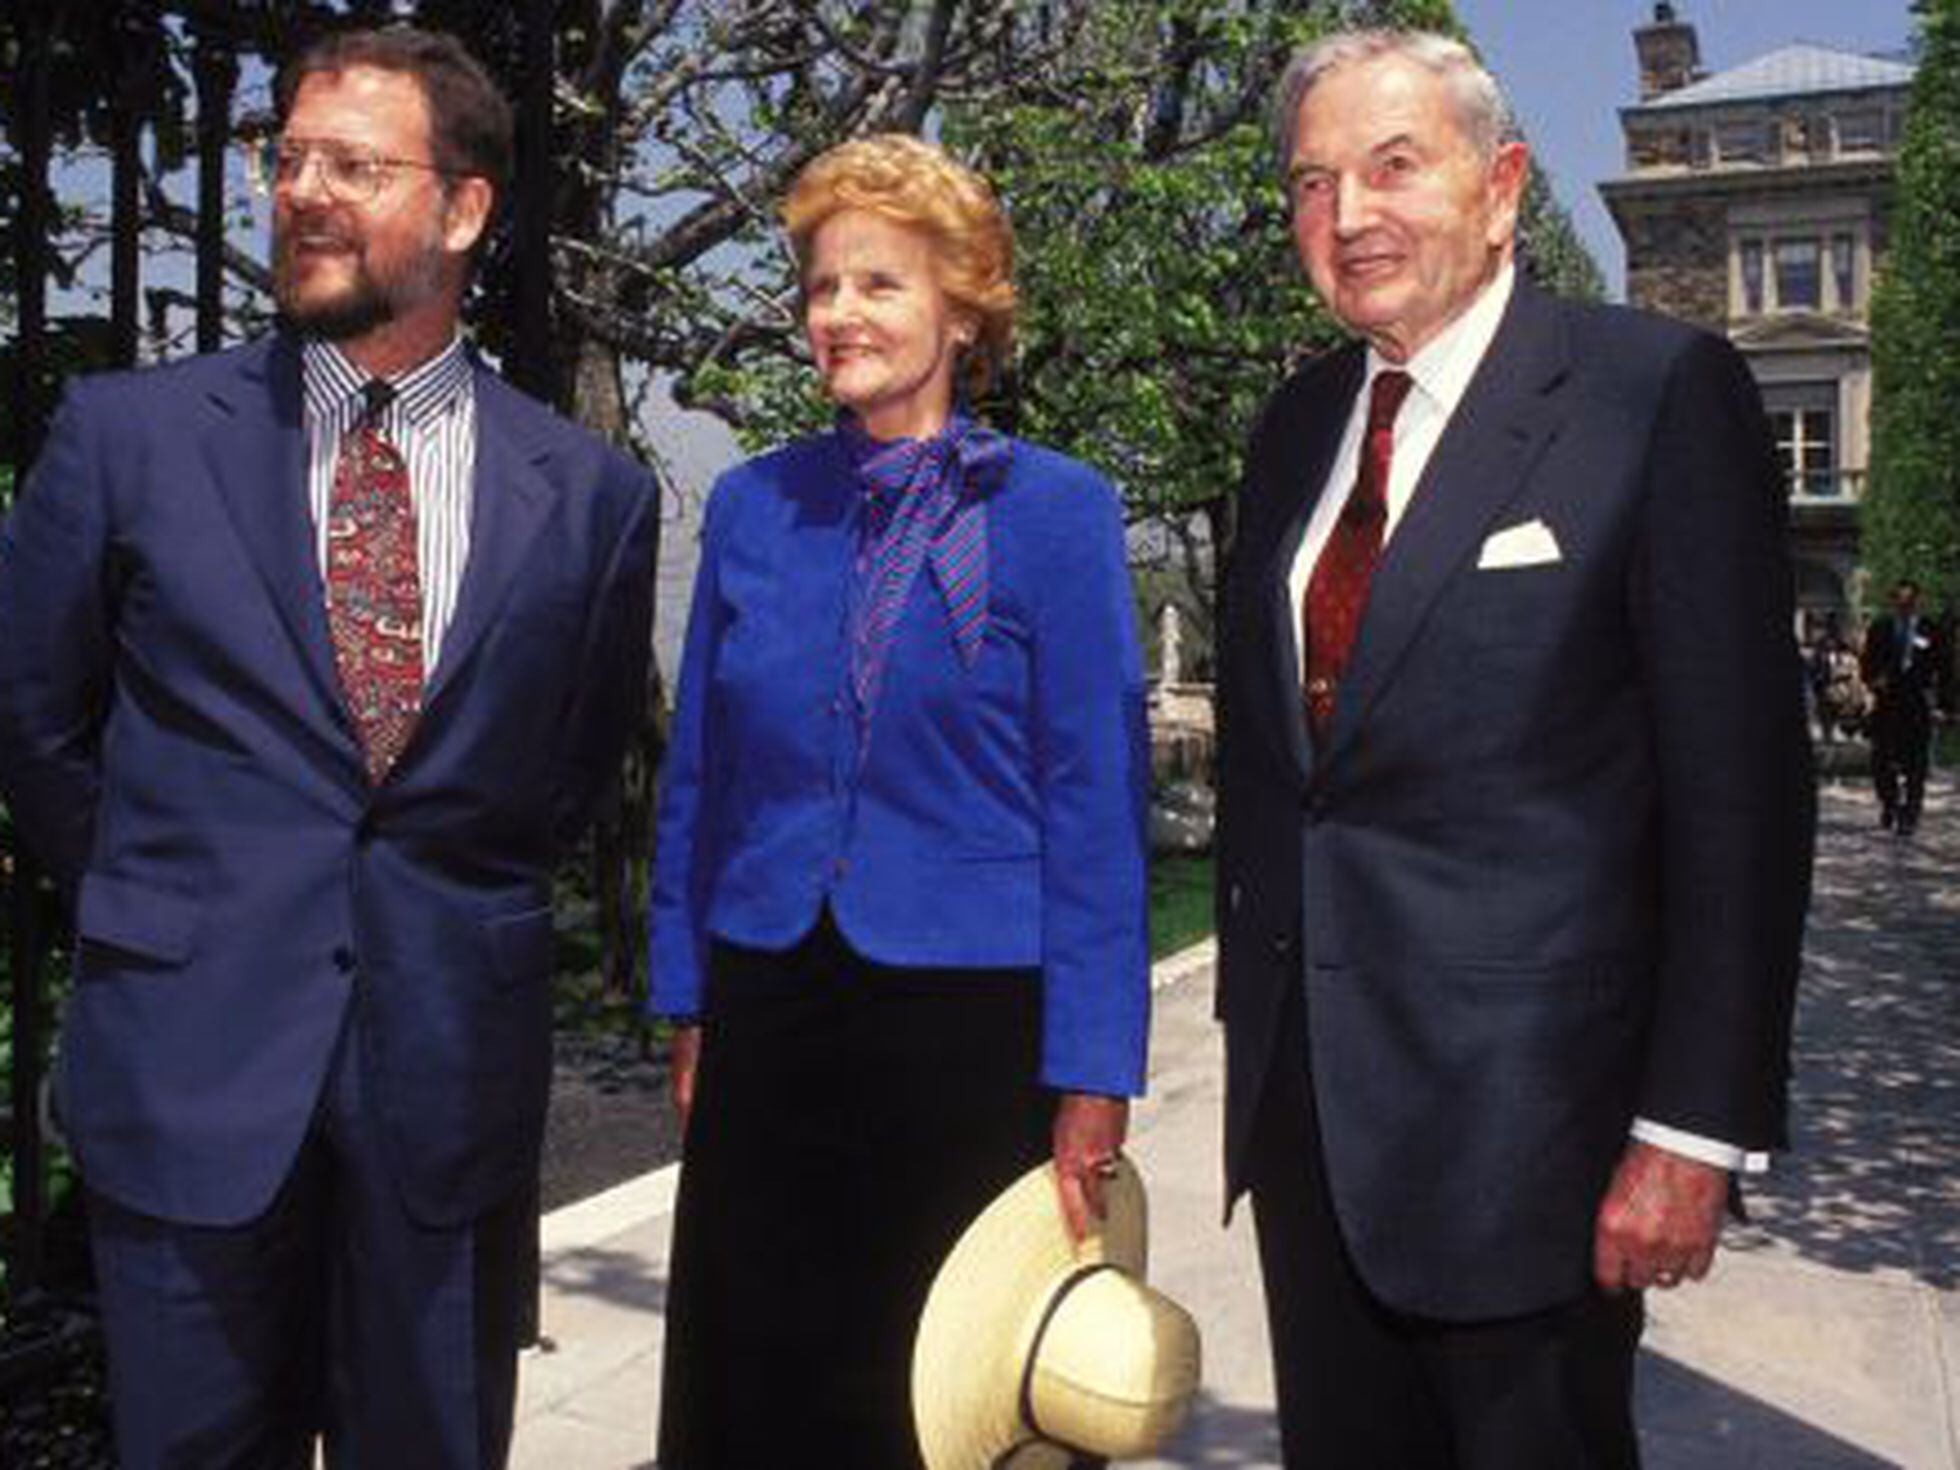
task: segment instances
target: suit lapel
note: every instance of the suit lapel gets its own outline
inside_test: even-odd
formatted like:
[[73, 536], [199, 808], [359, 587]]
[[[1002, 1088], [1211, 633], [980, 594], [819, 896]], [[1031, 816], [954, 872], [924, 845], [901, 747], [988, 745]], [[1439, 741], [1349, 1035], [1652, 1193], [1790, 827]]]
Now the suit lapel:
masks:
[[1269, 523], [1277, 533], [1261, 551], [1265, 558], [1256, 585], [1264, 589], [1270, 648], [1265, 684], [1275, 702], [1276, 718], [1255, 722], [1279, 738], [1282, 758], [1291, 761], [1305, 782], [1313, 777], [1314, 751], [1306, 726], [1300, 672], [1300, 611], [1291, 595], [1290, 576], [1302, 537], [1320, 499], [1328, 491], [1327, 482], [1364, 371], [1365, 353], [1357, 343], [1341, 351], [1317, 376], [1290, 422], [1278, 425], [1264, 442], [1271, 446], [1269, 463], [1261, 466], [1264, 492], [1291, 509], [1277, 513]]
[[337, 713], [351, 738], [339, 692], [307, 488], [305, 437], [302, 425], [300, 359], [296, 344], [283, 333], [268, 338], [258, 351], [243, 356], [236, 379], [211, 391], [213, 414], [199, 446], [226, 510], [288, 632], [301, 654], [300, 664], [326, 706]]
[[1530, 469], [1555, 436], [1562, 414], [1557, 394], [1569, 371], [1565, 337], [1554, 306], [1520, 280], [1495, 338], [1438, 443], [1374, 575], [1365, 612], [1326, 743], [1324, 758], [1332, 758], [1352, 739], [1417, 634], [1442, 586], [1471, 560], [1493, 521], [1522, 489]]
[[554, 508], [560, 491], [540, 470], [550, 454], [549, 441], [524, 427], [542, 416], [515, 413], [514, 392], [493, 374], [479, 367], [476, 376], [477, 436], [469, 555], [453, 618], [424, 699], [424, 720], [493, 622], [537, 536]]

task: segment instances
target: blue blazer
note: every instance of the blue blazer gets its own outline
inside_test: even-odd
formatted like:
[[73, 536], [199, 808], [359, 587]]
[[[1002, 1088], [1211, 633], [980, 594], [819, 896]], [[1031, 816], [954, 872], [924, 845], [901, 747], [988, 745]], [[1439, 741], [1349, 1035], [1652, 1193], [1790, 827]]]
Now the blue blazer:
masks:
[[387, 1152], [410, 1211], [433, 1224], [469, 1219], [534, 1178], [550, 1071], [551, 860], [612, 774], [645, 684], [656, 495], [641, 468], [480, 370], [473, 549], [420, 725], [387, 781], [372, 789], [338, 688], [305, 489], [297, 345], [278, 336], [235, 351], [74, 384], [0, 545], [0, 785], [30, 846], [77, 897], [77, 984], [66, 1019], [58, 1081], [61, 1113], [91, 1187], [138, 1211], [193, 1223], [230, 1225], [261, 1213], [290, 1169], [345, 1024], [358, 1024]]
[[1142, 678], [1118, 501], [1110, 486], [1086, 466], [1019, 440], [988, 504], [989, 600], [984, 646], [970, 670], [959, 660], [936, 582], [922, 571], [896, 633], [862, 769], [857, 768], [845, 632], [847, 577], [858, 534], [859, 487], [839, 436], [829, 432], [732, 469], [711, 496], [662, 789], [651, 914], [652, 1010], [667, 1015], [699, 1012], [708, 935], [759, 948], [787, 948], [811, 929], [826, 902], [853, 948], [881, 964], [939, 967], [1039, 967], [1044, 992], [1043, 1081], [1057, 1088], [1118, 1094], [1142, 1090], [1148, 1004], [1145, 900], [1147, 751]]

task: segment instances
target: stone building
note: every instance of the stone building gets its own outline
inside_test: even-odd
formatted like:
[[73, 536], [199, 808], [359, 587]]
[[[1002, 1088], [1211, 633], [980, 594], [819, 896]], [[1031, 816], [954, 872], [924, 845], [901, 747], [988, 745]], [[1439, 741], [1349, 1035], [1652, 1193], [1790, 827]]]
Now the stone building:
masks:
[[1871, 369], [1868, 310], [1873, 279], [1885, 253], [1899, 144], [1914, 70], [1912, 63], [1797, 42], [1723, 71], [1704, 72], [1695, 28], [1663, 0], [1633, 36], [1640, 69], [1640, 102], [1621, 109], [1627, 172], [1599, 186], [1626, 245], [1628, 298], [1633, 304], [1682, 317], [1727, 334], [1745, 352], [1764, 394], [1791, 488], [1791, 533], [1802, 616], [1810, 628], [1835, 620], [1847, 627], [1858, 602], [1857, 517], [1869, 456]]

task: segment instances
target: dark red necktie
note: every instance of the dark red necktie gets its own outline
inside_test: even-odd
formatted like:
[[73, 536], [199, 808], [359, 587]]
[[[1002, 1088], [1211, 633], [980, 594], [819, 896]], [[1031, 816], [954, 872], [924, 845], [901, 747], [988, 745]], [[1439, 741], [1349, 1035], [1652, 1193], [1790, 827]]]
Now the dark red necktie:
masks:
[[422, 693], [422, 620], [415, 516], [407, 467], [399, 450], [380, 432], [379, 418], [394, 395], [389, 385], [376, 381], [365, 386], [366, 412], [343, 436], [329, 500], [326, 569], [329, 622], [342, 688], [361, 740], [371, 781], [378, 786], [406, 745], [419, 715]]
[[1311, 575], [1302, 610], [1306, 676], [1304, 692], [1309, 725], [1316, 740], [1324, 736], [1365, 606], [1372, 577], [1381, 553], [1387, 511], [1386, 494], [1392, 456], [1394, 419], [1413, 382], [1407, 372], [1382, 371], [1374, 378], [1357, 479]]

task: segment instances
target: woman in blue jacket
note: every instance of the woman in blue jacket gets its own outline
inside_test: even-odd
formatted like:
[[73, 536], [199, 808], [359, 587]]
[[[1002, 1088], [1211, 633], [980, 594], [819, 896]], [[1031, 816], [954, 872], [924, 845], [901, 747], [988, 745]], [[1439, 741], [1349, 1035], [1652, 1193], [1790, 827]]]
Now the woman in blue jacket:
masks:
[[787, 1464], [916, 1467], [908, 1385], [912, 1335], [934, 1271], [966, 1223], [1013, 1177], [1051, 1156], [1072, 1229], [1101, 1207], [1099, 1172], [1123, 1141], [1129, 1096], [1142, 1090], [1148, 1003], [1144, 841], [1147, 758], [1141, 675], [1117, 496], [1089, 467], [978, 425], [959, 407], [957, 385], [983, 386], [1008, 351], [1014, 302], [1009, 225], [987, 185], [936, 147], [909, 136], [847, 142], [808, 165], [784, 204], [816, 372], [840, 411], [835, 428], [735, 467], [711, 494], [662, 792], [651, 915], [652, 1011], [675, 1022], [673, 1089], [687, 1126], [669, 1291], [660, 1462], [668, 1470]]

